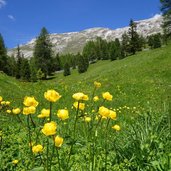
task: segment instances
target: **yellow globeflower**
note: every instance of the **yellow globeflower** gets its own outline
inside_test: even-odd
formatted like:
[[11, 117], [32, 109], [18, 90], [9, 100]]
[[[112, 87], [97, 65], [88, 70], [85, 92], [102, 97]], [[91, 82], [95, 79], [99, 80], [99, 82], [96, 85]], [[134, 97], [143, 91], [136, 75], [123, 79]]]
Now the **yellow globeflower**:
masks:
[[74, 102], [73, 106], [77, 109], [78, 109], [78, 106], [80, 110], [84, 110], [85, 108], [85, 104], [83, 103]]
[[11, 113], [11, 110], [10, 111], [9, 109], [5, 111], [9, 114]]
[[5, 102], [6, 105], [10, 105], [10, 102], [8, 101]]
[[103, 93], [102, 95], [105, 100], [112, 101], [113, 96], [108, 92]]
[[44, 126], [42, 130], [43, 134], [46, 134], [44, 135], [48, 136], [56, 134], [57, 124], [55, 122], [51, 121], [51, 122], [44, 124]]
[[39, 144], [40, 145], [37, 145], [32, 147], [32, 152], [36, 154], [37, 153], [39, 153], [43, 151], [43, 146]]
[[58, 136], [56, 136], [55, 139], [55, 146], [57, 147], [61, 147], [63, 143], [63, 138]]
[[57, 92], [54, 90], [48, 90], [48, 91], [44, 93], [44, 95], [45, 99], [46, 99], [51, 102], [55, 102], [61, 98], [61, 95]]
[[84, 117], [85, 122], [90, 122], [91, 121], [91, 117]]
[[1, 101], [1, 104], [4, 105], [7, 103], [5, 101]]
[[23, 110], [23, 114], [25, 115], [34, 114], [36, 112], [36, 108], [33, 106], [29, 106], [31, 107], [24, 107]]
[[94, 85], [96, 88], [100, 88], [101, 87], [101, 83], [96, 81], [95, 80]]
[[110, 110], [107, 108], [103, 106], [102, 106], [98, 108], [100, 109], [99, 110], [98, 113], [103, 117], [108, 117], [110, 113]]
[[18, 164], [19, 161], [17, 160], [13, 160], [12, 163], [14, 164]]
[[109, 117], [114, 120], [116, 119], [116, 112], [111, 110], [110, 109]]
[[96, 96], [93, 98], [93, 102], [94, 100], [95, 102], [99, 100], [99, 98], [100, 97]]
[[13, 114], [18, 114], [22, 111], [21, 110], [20, 108], [15, 108], [13, 109], [12, 110]]
[[120, 131], [121, 129], [119, 125], [115, 125], [111, 127], [117, 131]]
[[24, 100], [23, 104], [28, 107], [32, 106], [37, 107], [38, 103], [35, 99], [34, 97], [30, 97], [26, 96], [24, 99]]
[[50, 109], [42, 109], [41, 112], [42, 113], [38, 115], [38, 118], [43, 118], [51, 116], [50, 115]]
[[59, 111], [58, 109], [57, 116], [62, 120], [64, 120], [69, 118], [69, 114], [68, 110], [64, 109], [60, 109]]
[[3, 99], [1, 95], [0, 97], [0, 101], [1, 103]]
[[73, 94], [72, 98], [73, 97], [75, 100], [79, 101], [80, 100], [88, 100], [89, 99], [88, 96], [81, 92], [80, 92]]

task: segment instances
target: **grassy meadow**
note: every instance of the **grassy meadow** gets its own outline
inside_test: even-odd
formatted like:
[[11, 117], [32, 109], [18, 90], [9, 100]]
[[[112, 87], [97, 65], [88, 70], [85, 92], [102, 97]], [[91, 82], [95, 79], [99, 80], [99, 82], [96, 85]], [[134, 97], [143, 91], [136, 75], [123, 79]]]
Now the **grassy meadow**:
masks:
[[[64, 77], [62, 73], [56, 73], [51, 79], [44, 81], [39, 81], [35, 83], [23, 82], [17, 80], [0, 73], [0, 95], [4, 99], [1, 101], [9, 101], [10, 105], [1, 102], [0, 109], [0, 170], [5, 171], [26, 171], [30, 170], [35, 171], [42, 171], [40, 170], [53, 171], [88, 171], [163, 171], [167, 171], [171, 170], [171, 69], [171, 44], [161, 48], [140, 52], [133, 56], [128, 57], [122, 60], [110, 61], [100, 61], [90, 65], [87, 72], [82, 74], [78, 74], [77, 70], [72, 70], [70, 76]], [[34, 114], [13, 114], [13, 112], [7, 111], [16, 108], [24, 109], [23, 101], [25, 96], [34, 96], [39, 103]], [[57, 131], [52, 135], [46, 135], [42, 133], [45, 123], [49, 123], [53, 120], [57, 125]], [[44, 92], [52, 89], [56, 91], [61, 95], [61, 98], [55, 102], [51, 102], [44, 97]], [[69, 113], [69, 118], [63, 119], [56, 116], [59, 109], [66, 109]], [[71, 96], [77, 92], [81, 92], [88, 96], [90, 100], [76, 99]], [[47, 118], [37, 118], [43, 108], [50, 109], [50, 116]], [[61, 144], [55, 145], [55, 136], [62, 137]], [[107, 91], [113, 96], [112, 100], [101, 95]], [[32, 149], [37, 145], [42, 145], [43, 149], [37, 152]], [[100, 82], [101, 86], [97, 87], [94, 85], [94, 81]], [[112, 112], [116, 113], [116, 117], [111, 117], [108, 113]], [[98, 96], [100, 100], [94, 101], [93, 96]], [[81, 109], [81, 103], [85, 103], [85, 109]], [[106, 108], [101, 112], [99, 108], [103, 106]], [[76, 100], [79, 104], [74, 107], [73, 105]]]

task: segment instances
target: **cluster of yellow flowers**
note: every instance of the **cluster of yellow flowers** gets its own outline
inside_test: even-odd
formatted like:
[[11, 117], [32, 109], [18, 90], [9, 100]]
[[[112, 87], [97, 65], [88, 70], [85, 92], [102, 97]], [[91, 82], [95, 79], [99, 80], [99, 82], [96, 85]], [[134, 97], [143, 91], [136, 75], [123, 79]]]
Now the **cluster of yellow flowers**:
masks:
[[[82, 118], [84, 121], [88, 123], [92, 121], [93, 119], [98, 120], [99, 118], [111, 120], [116, 120], [117, 115], [115, 111], [107, 108], [103, 106], [98, 107], [95, 111], [95, 109], [91, 109], [92, 114], [93, 113], [97, 112], [97, 115], [94, 115], [94, 117], [88, 116], [86, 112], [83, 112], [87, 106], [85, 101], [89, 101], [89, 96], [85, 94], [83, 92], [79, 92], [72, 95], [72, 96], [75, 101], [73, 104], [73, 106], [76, 110], [80, 112], [85, 113]], [[49, 109], [43, 108], [37, 117], [41, 119], [42, 118], [47, 118], [48, 122], [44, 124], [41, 130], [42, 135], [44, 135], [52, 138], [56, 147], [60, 148], [64, 142], [64, 139], [58, 135], [57, 134], [57, 130], [58, 126], [56, 122], [52, 121], [51, 104]], [[28, 115], [29, 116], [36, 113], [36, 108], [39, 104], [39, 103], [34, 97], [26, 96], [23, 102], [24, 106], [22, 112], [24, 115]], [[44, 98], [51, 103], [57, 102], [61, 97], [61, 96], [57, 91], [53, 90], [47, 90], [44, 94]], [[56, 114], [59, 119], [63, 121], [69, 118], [69, 111], [66, 109], [61, 109], [57, 110]], [[41, 144], [37, 144], [35, 145], [31, 145], [30, 147], [32, 152], [35, 154], [43, 152], [44, 148]], [[103, 102], [106, 101], [112, 101], [113, 97], [109, 92], [103, 92], [102, 95]], [[21, 109], [19, 108], [14, 108], [10, 110], [7, 110], [7, 113], [11, 113], [11, 112], [16, 115], [21, 113]], [[0, 104], [3, 105], [8, 105], [11, 103], [8, 101], [3, 101], [3, 99], [0, 95]], [[95, 81], [94, 84], [94, 90], [101, 87], [101, 83]], [[93, 93], [93, 99], [90, 99], [95, 102], [100, 100], [99, 96], [94, 96], [95, 93]], [[121, 129], [119, 125], [115, 125], [111, 127], [118, 132]], [[17, 165], [18, 161], [19, 160], [13, 160], [12, 163]]]
[[6, 106], [10, 105], [10, 102], [8, 101], [3, 101], [3, 99], [1, 95], [0, 98], [0, 104], [2, 105], [6, 105]]
[[29, 97], [27, 96], [24, 98], [24, 102], [23, 103], [26, 107], [23, 108], [23, 114], [25, 115], [34, 114], [36, 111], [36, 107], [37, 107], [39, 103], [36, 101], [34, 97]]

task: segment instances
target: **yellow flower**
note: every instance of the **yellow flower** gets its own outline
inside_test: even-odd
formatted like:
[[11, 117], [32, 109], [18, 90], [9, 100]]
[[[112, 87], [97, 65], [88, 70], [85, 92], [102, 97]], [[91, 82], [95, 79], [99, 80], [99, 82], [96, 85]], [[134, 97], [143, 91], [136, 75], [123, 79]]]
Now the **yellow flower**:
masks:
[[32, 147], [32, 152], [36, 154], [37, 153], [39, 153], [43, 151], [43, 146], [39, 144], [40, 145], [37, 145]]
[[72, 96], [75, 100], [79, 101], [80, 100], [88, 100], [89, 99], [88, 96], [83, 93], [79, 92], [72, 95], [74, 96]]
[[83, 103], [74, 102], [73, 106], [77, 109], [78, 109], [78, 106], [80, 110], [84, 110], [85, 108], [85, 104]]
[[3, 99], [1, 95], [0, 97], [0, 101], [1, 103]]
[[90, 122], [91, 121], [91, 117], [84, 117], [85, 122]]
[[110, 110], [107, 108], [103, 106], [102, 106], [98, 108], [100, 109], [99, 110], [98, 113], [103, 117], [108, 117], [110, 113]]
[[116, 119], [116, 112], [111, 110], [110, 109], [109, 117], [114, 120]]
[[5, 111], [9, 114], [11, 113], [11, 110], [10, 111], [9, 109]]
[[96, 96], [93, 98], [93, 102], [94, 100], [95, 102], [99, 100], [99, 98], [100, 97]]
[[115, 125], [111, 127], [117, 131], [120, 131], [121, 129], [119, 125]]
[[108, 92], [103, 93], [102, 95], [105, 100], [112, 101], [113, 96]]
[[50, 109], [42, 109], [41, 112], [42, 113], [38, 115], [38, 118], [42, 118], [49, 117], [50, 113]]
[[64, 109], [60, 109], [59, 111], [58, 109], [57, 116], [62, 120], [64, 120], [69, 118], [69, 114], [68, 110]]
[[44, 93], [44, 95], [45, 99], [46, 99], [51, 102], [55, 102], [61, 98], [61, 95], [57, 92], [54, 90], [46, 90], [48, 91]]
[[36, 112], [36, 108], [33, 106], [29, 106], [31, 107], [24, 107], [23, 110], [23, 114], [25, 115], [34, 114]]
[[32, 106], [37, 107], [38, 103], [35, 99], [34, 97], [30, 97], [26, 96], [24, 99], [24, 100], [23, 104], [28, 107]]
[[56, 136], [55, 139], [55, 146], [57, 147], [61, 147], [63, 143], [63, 138], [58, 136]]
[[18, 164], [19, 161], [17, 160], [13, 160], [12, 163], [14, 164]]
[[48, 136], [56, 134], [57, 124], [55, 122], [51, 121], [51, 122], [44, 124], [44, 126], [42, 130], [43, 134], [46, 134], [44, 135]]
[[16, 108], [12, 109], [13, 114], [19, 114], [21, 112], [20, 108]]
[[7, 103], [5, 101], [1, 101], [1, 104], [4, 105]]
[[8, 101], [5, 102], [6, 105], [10, 105], [10, 102]]
[[101, 83], [96, 81], [95, 80], [94, 85], [96, 88], [100, 88], [101, 87]]

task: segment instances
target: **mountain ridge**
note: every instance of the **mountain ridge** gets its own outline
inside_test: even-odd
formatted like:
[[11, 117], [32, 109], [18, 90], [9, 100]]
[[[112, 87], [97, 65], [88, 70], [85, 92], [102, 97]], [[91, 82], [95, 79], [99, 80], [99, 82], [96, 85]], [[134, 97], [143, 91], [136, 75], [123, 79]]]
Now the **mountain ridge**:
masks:
[[[98, 27], [90, 28], [77, 32], [58, 33], [54, 33], [50, 34], [50, 41], [52, 42], [53, 48], [54, 53], [74, 53], [81, 52], [86, 42], [90, 40], [94, 40], [98, 37], [102, 37], [100, 38], [105, 39], [108, 41], [114, 40], [116, 38], [121, 39], [122, 34], [128, 31], [129, 27], [130, 26], [126, 26], [126, 27], [114, 29], [114, 30], [108, 28]], [[147, 19], [136, 21], [134, 22], [137, 23], [137, 32], [141, 35], [146, 37], [149, 35], [158, 33], [162, 33], [162, 30], [161, 25], [163, 21], [163, 17], [161, 15], [157, 14], [154, 17]], [[33, 55], [33, 51], [36, 39], [37, 38], [33, 38], [33, 39], [24, 45], [20, 46], [22, 52], [26, 58], [32, 57]], [[16, 48], [14, 48], [8, 50], [8, 55], [16, 55]]]

